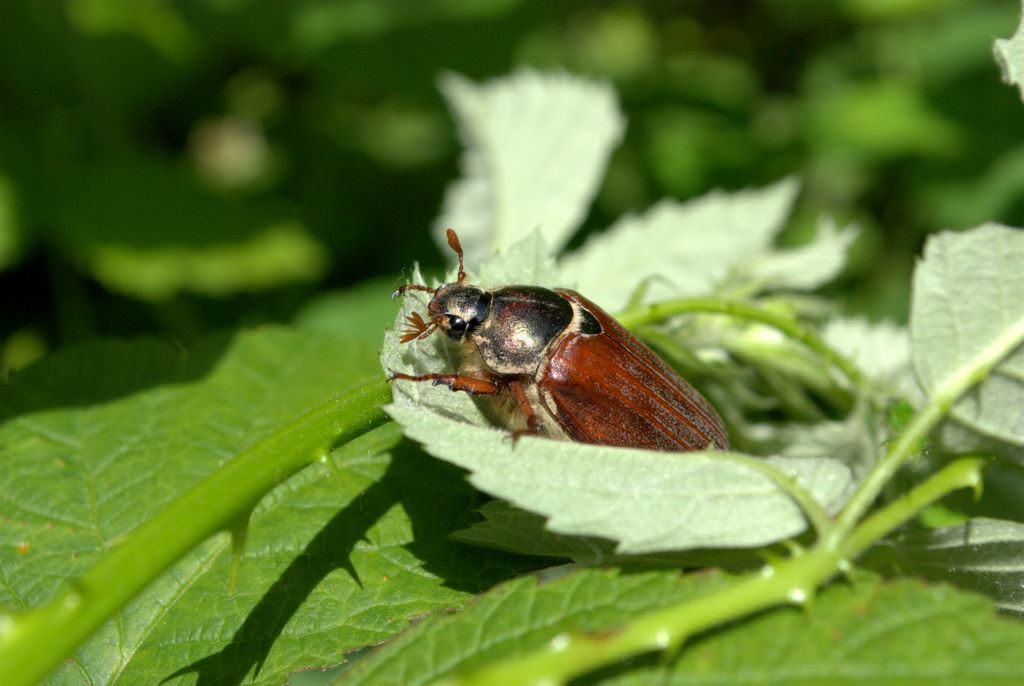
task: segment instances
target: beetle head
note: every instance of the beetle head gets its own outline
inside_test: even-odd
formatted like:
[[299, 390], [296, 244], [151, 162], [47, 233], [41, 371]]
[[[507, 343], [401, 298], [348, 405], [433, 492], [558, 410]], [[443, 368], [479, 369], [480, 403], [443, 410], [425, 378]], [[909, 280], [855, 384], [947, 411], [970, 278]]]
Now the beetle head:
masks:
[[428, 337], [435, 329], [440, 328], [450, 337], [455, 340], [461, 340], [479, 326], [488, 316], [491, 299], [490, 293], [477, 287], [465, 284], [466, 274], [464, 270], [462, 247], [455, 231], [450, 228], [446, 232], [447, 242], [458, 258], [457, 280], [436, 289], [417, 284], [406, 284], [395, 291], [394, 296], [403, 294], [408, 290], [416, 290], [431, 293], [433, 297], [428, 306], [429, 320], [424, 320], [420, 313], [413, 313], [407, 319], [407, 327], [400, 338], [401, 343]]
[[478, 287], [455, 282], [443, 285], [436, 292], [428, 307], [431, 322], [454, 340], [463, 340], [467, 334], [472, 332], [488, 317], [491, 300], [491, 293]]

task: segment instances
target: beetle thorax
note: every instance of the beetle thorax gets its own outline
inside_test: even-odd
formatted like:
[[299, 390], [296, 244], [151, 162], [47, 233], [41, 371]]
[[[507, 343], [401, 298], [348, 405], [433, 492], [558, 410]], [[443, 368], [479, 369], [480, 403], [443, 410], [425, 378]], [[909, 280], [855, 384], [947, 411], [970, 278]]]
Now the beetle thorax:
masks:
[[544, 360], [544, 353], [556, 338], [565, 331], [574, 316], [571, 306], [551, 290], [529, 286], [513, 286], [493, 290], [489, 315], [476, 330], [469, 335], [485, 365], [497, 374], [512, 375], [534, 375]]

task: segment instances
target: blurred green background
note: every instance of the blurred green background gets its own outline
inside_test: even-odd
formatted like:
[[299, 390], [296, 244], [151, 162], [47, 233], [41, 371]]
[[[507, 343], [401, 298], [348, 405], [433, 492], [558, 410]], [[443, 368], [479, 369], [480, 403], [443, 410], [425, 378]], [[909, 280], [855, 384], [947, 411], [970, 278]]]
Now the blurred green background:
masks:
[[446, 184], [458, 175], [458, 137], [435, 85], [438, 73], [451, 69], [478, 80], [502, 75], [519, 66], [563, 70], [612, 81], [630, 123], [580, 237], [667, 195], [686, 198], [716, 187], [735, 189], [797, 174], [805, 186], [785, 241], [799, 244], [822, 212], [864, 228], [848, 272], [830, 288], [853, 312], [904, 320], [911, 268], [926, 232], [993, 221], [1024, 225], [1024, 112], [1015, 89], [1001, 85], [990, 42], [1013, 33], [1021, 6], [1014, 0], [773, 0], [761, 2], [551, 2], [544, 0], [178, 0], [1, 0], [0, 16], [0, 373], [67, 343], [91, 337], [154, 332], [186, 344], [211, 329], [290, 319], [324, 294], [378, 277], [351, 299], [383, 298], [414, 260], [440, 265], [442, 257], [427, 235]]

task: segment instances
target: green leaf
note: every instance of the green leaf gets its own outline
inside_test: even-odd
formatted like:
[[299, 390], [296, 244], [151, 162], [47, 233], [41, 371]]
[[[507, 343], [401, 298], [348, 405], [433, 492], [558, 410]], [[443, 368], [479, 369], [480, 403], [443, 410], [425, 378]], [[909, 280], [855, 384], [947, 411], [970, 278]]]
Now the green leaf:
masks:
[[1020, 91], [1022, 100], [1024, 100], [1024, 19], [1022, 19], [1013, 36], [1008, 39], [995, 39], [993, 46], [994, 57], [1002, 72], [1003, 81], [1008, 84], [1015, 84]]
[[397, 305], [390, 299], [397, 283], [394, 278], [387, 277], [366, 281], [341, 291], [327, 292], [316, 297], [306, 304], [295, 317], [294, 324], [300, 328], [326, 333], [331, 333], [375, 345], [379, 344], [385, 330], [392, 324]]
[[86, 261], [94, 276], [112, 290], [151, 300], [163, 300], [184, 291], [213, 296], [225, 296], [236, 292], [266, 289], [293, 282], [313, 280], [319, 277], [327, 267], [322, 247], [296, 223], [286, 223], [261, 230], [239, 241], [194, 247], [175, 245], [139, 248], [121, 244], [94, 245], [86, 254]]
[[182, 292], [218, 296], [319, 279], [327, 267], [326, 252], [289, 210], [266, 203], [220, 197], [200, 185], [188, 170], [159, 159], [111, 158], [64, 180], [63, 192], [44, 211], [55, 228], [62, 248], [84, 269], [110, 289], [143, 299], [164, 300]]
[[983, 593], [994, 599], [1002, 610], [1024, 615], [1024, 523], [984, 518], [975, 518], [963, 524], [937, 529], [913, 529], [890, 541], [880, 543], [875, 552], [887, 553], [900, 573], [953, 583], [959, 587]]
[[985, 168], [976, 173], [958, 177], [938, 179], [921, 190], [922, 221], [929, 226], [967, 227], [991, 217], [1007, 216], [1024, 192], [1024, 145], [1008, 145], [992, 155]]
[[[274, 36], [279, 39], [286, 38], [290, 49], [303, 54], [316, 54], [348, 41], [367, 41], [387, 35], [405, 30], [414, 31], [420, 27], [438, 24], [446, 25], [477, 20], [499, 18], [523, 0], [483, 0], [471, 3], [459, 2], [455, 0], [429, 0], [411, 3], [400, 0], [349, 0], [343, 3], [327, 2], [306, 2], [274, 9], [283, 13], [280, 20], [289, 22], [285, 36], [279, 30]], [[220, 11], [236, 11], [241, 21], [249, 16], [245, 6], [250, 4], [266, 12], [261, 3], [251, 1], [223, 6]], [[267, 41], [271, 34], [259, 37]]]
[[957, 0], [844, 0], [840, 4], [842, 13], [847, 15], [851, 18], [864, 23], [871, 23], [890, 22], [894, 23], [932, 14], [940, 14], [942, 10], [957, 4]]
[[825, 89], [809, 105], [807, 126], [812, 145], [863, 164], [875, 164], [898, 157], [911, 155], [946, 157], [958, 150], [963, 143], [966, 133], [957, 122], [932, 105], [914, 81], [893, 79], [845, 83]]
[[16, 261], [23, 249], [22, 245], [25, 240], [23, 236], [24, 231], [19, 214], [19, 199], [17, 189], [6, 174], [0, 172], [0, 270], [5, 269]]
[[356, 686], [362, 684], [415, 686], [429, 683], [460, 668], [485, 664], [488, 660], [541, 647], [565, 629], [599, 631], [620, 625], [624, 616], [692, 598], [704, 592], [723, 587], [727, 582], [721, 575], [711, 574], [698, 577], [682, 577], [676, 572], [653, 572], [630, 574], [612, 571], [591, 570], [578, 572], [547, 583], [528, 577], [506, 583], [483, 595], [467, 611], [451, 616], [433, 616], [418, 624], [399, 638], [365, 658], [334, 683], [340, 686]]
[[479, 86], [456, 74], [446, 74], [439, 84], [456, 118], [465, 149], [462, 161], [462, 178], [448, 186], [443, 211], [433, 228], [440, 244], [446, 251], [445, 228], [454, 228], [460, 235], [468, 260], [475, 261], [507, 248], [538, 228], [549, 245], [560, 250], [581, 222], [598, 187], [610, 152], [621, 138], [625, 123], [613, 91], [607, 84], [587, 81], [567, 74], [544, 74], [525, 70]]
[[963, 426], [980, 435], [1017, 446], [1024, 445], [1024, 371], [1024, 286], [1024, 231], [990, 224], [962, 233], [942, 233], [931, 237], [925, 247], [924, 261], [915, 270], [911, 320], [911, 335], [914, 365], [920, 383], [928, 396], [940, 392], [944, 384], [966, 374], [974, 376], [991, 367], [977, 385], [962, 397], [948, 399], [955, 402], [950, 415]]
[[[221, 679], [251, 678], [253, 683], [280, 683], [294, 669], [340, 663], [346, 651], [383, 640], [405, 627], [411, 617], [433, 609], [459, 606], [474, 592], [503, 577], [507, 557], [454, 547], [446, 538], [475, 495], [454, 469], [429, 459], [399, 440], [394, 428], [386, 427], [336, 452], [332, 470], [321, 464], [301, 471], [263, 498], [252, 517], [236, 589], [229, 589], [233, 561], [226, 534], [208, 540], [161, 577], [78, 650], [53, 676], [58, 683], [176, 683], [175, 673]], [[379, 374], [373, 347], [330, 335], [264, 329], [210, 340], [188, 355], [154, 340], [94, 343], [53, 355], [15, 375], [0, 396], [0, 519], [0, 605], [17, 611], [39, 606], [127, 535], [245, 447], [309, 407]]]
[[623, 309], [637, 285], [646, 279], [652, 280], [645, 300], [652, 301], [673, 297], [706, 295], [723, 282], [732, 267], [768, 249], [787, 216], [799, 187], [794, 180], [786, 180], [765, 188], [731, 193], [713, 192], [682, 204], [671, 200], [663, 200], [641, 216], [626, 216], [604, 232], [592, 237], [579, 250], [561, 260], [563, 284], [576, 289], [611, 312]]
[[[823, 591], [806, 609], [781, 608], [696, 638], [671, 659], [638, 659], [603, 673], [600, 684], [762, 683], [769, 684], [860, 684], [876, 686], [903, 684], [1016, 684], [1024, 677], [1019, 655], [1024, 648], [1024, 626], [995, 616], [987, 599], [941, 586], [925, 586], [916, 582], [882, 583], [872, 580], [853, 584], [837, 584]], [[564, 631], [613, 632], [622, 629], [624, 617], [728, 590], [728, 580], [716, 574], [681, 576], [668, 572], [637, 574], [583, 571], [543, 585], [526, 578], [497, 587], [460, 615], [432, 617], [369, 656], [334, 683], [343, 686], [365, 684], [414, 686], [428, 683], [502, 659], [510, 659], [547, 645]]]
[[[927, 74], [927, 86], [930, 93], [936, 88], [956, 88], [964, 79], [991, 74], [992, 51], [982, 49], [995, 36], [1005, 32], [1015, 13], [1011, 3], [984, 4], [955, 1], [938, 2], [928, 0], [925, 4], [931, 9], [939, 9], [935, 16], [925, 22], [927, 29], [907, 31], [907, 24], [895, 24], [892, 31], [881, 33], [882, 40], [899, 45], [913, 56], [920, 74]], [[1003, 108], [1002, 100], [986, 100], [985, 110], [990, 112]], [[986, 98], [999, 97], [992, 89]]]
[[67, 7], [68, 19], [86, 34], [104, 35], [128, 34], [146, 42], [169, 61], [186, 62], [198, 52], [201, 39], [171, 2], [156, 2], [126, 5], [108, 0], [72, 0]]

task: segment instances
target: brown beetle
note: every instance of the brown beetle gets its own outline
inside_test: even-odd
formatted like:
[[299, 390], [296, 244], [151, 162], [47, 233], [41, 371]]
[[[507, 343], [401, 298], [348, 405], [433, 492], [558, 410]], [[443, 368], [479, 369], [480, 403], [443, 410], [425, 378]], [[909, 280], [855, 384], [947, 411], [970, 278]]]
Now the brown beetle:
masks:
[[396, 290], [395, 297], [411, 289], [432, 293], [426, 320], [417, 313], [410, 315], [400, 343], [427, 338], [438, 328], [459, 344], [460, 359], [457, 372], [414, 375], [392, 372], [391, 379], [433, 382], [489, 400], [491, 413], [517, 435], [527, 433], [588, 443], [670, 451], [700, 450], [711, 447], [726, 450], [730, 446], [720, 416], [702, 395], [607, 313], [575, 291], [518, 285], [487, 290], [466, 283], [462, 249], [455, 231], [447, 229], [447, 241], [458, 257], [458, 280], [435, 288], [409, 283]]

